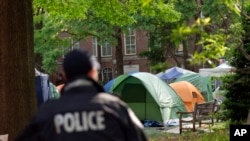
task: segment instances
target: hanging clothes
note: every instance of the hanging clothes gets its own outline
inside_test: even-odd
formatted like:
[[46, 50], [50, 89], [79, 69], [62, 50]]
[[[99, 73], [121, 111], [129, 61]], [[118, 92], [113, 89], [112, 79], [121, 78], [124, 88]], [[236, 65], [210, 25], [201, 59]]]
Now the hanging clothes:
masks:
[[41, 77], [40, 76], [36, 76], [36, 80], [35, 78], [36, 82], [36, 88], [37, 102], [37, 106], [39, 107], [44, 101], [43, 100], [43, 96], [41, 84], [42, 80], [41, 82]]
[[37, 99], [37, 103], [38, 107], [45, 102], [50, 99], [57, 98], [59, 97], [59, 92], [55, 90], [53, 89], [55, 89], [53, 85], [49, 80], [49, 76], [50, 75], [46, 74], [40, 72], [36, 69], [35, 68], [36, 82], [36, 89]]
[[51, 99], [51, 95], [49, 83], [49, 75], [47, 74], [43, 74], [39, 77], [41, 77], [42, 85], [40, 86], [42, 86], [43, 100], [44, 102], [48, 100], [49, 99]]
[[50, 82], [49, 85], [50, 83], [50, 88], [51, 92], [52, 96], [51, 94], [52, 97], [50, 98], [55, 99], [56, 99], [60, 97], [60, 94], [57, 88], [54, 84]]

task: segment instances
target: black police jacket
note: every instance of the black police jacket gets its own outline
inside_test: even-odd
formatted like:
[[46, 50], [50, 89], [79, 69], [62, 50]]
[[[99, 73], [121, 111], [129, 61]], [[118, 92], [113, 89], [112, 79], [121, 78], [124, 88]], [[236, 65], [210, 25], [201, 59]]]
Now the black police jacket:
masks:
[[126, 104], [117, 97], [113, 95], [103, 92], [103, 88], [97, 83], [91, 79], [87, 78], [76, 79], [65, 85], [63, 89], [61, 97], [58, 99], [48, 101], [41, 106], [29, 125], [25, 128], [16, 141], [146, 141], [147, 139], [142, 128], [143, 126]]

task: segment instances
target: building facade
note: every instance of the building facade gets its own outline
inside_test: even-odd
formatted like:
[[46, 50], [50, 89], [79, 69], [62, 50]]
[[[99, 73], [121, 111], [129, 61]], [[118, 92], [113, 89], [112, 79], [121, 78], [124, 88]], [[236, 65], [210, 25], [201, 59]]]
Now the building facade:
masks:
[[[143, 58], [138, 55], [142, 51], [148, 50], [148, 38], [146, 34], [146, 32], [140, 30], [134, 31], [136, 30], [129, 30], [129, 31], [126, 35], [124, 34], [122, 38], [123, 58], [123, 67], [124, 73], [143, 72], [150, 72], [149, 65], [147, 58]], [[87, 50], [97, 57], [97, 59], [100, 63], [101, 67], [100, 74], [100, 81], [104, 84], [110, 80], [111, 80], [116, 77], [117, 77], [116, 60], [115, 47], [113, 46], [108, 42], [104, 42], [100, 45], [99, 41], [94, 37], [89, 37], [85, 40], [81, 40], [80, 42], [75, 43], [73, 47], [71, 48], [83, 48]], [[57, 69], [55, 74], [51, 78], [55, 85], [58, 85], [64, 81], [62, 73], [62, 61], [63, 57], [57, 61]]]

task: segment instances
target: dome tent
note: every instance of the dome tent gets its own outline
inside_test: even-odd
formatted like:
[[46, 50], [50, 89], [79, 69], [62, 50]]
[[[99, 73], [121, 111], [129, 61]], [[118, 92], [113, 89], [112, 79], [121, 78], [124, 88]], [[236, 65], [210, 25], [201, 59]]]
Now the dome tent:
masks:
[[120, 76], [115, 79], [109, 91], [114, 94], [119, 95], [131, 108], [135, 113], [140, 120], [149, 120], [160, 121], [165, 124], [171, 119], [178, 119], [176, 112], [181, 111], [186, 111], [186, 109], [183, 102], [176, 92], [167, 84], [162, 80], [156, 76], [150, 73], [144, 72], [139, 72], [133, 74], [127, 75], [125, 74]]
[[178, 81], [180, 82], [176, 82], [169, 84], [176, 92], [182, 99], [188, 112], [190, 112], [194, 111], [195, 103], [203, 103], [205, 102], [204, 98], [197, 88], [192, 84], [190, 82], [184, 81]]
[[211, 101], [213, 101], [214, 100], [212, 86], [212, 78], [208, 76], [201, 76], [201, 75], [197, 73], [198, 74], [184, 74], [175, 80], [174, 82], [185, 81], [187, 81], [193, 84], [199, 91], [203, 96], [206, 102]]
[[[116, 78], [113, 79], [107, 82], [104, 86], [104, 88], [105, 92], [109, 92], [110, 89], [114, 82], [114, 81]], [[132, 73], [128, 73], [121, 76], [124, 77], [126, 77], [126, 75], [130, 75], [138, 72], [130, 72]]]

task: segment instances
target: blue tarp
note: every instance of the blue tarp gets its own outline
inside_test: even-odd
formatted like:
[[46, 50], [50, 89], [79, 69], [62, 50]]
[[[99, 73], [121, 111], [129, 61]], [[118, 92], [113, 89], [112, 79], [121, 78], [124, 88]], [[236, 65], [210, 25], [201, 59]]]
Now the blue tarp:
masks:
[[161, 73], [163, 72], [157, 74], [157, 76], [164, 80], [168, 80], [175, 79], [179, 77], [184, 74], [189, 73], [194, 73], [196, 72], [192, 72], [192, 71], [177, 67], [173, 67], [171, 68], [166, 70], [165, 73]]
[[113, 79], [109, 81], [104, 85], [104, 88], [105, 92], [109, 92], [110, 89], [115, 79]]

